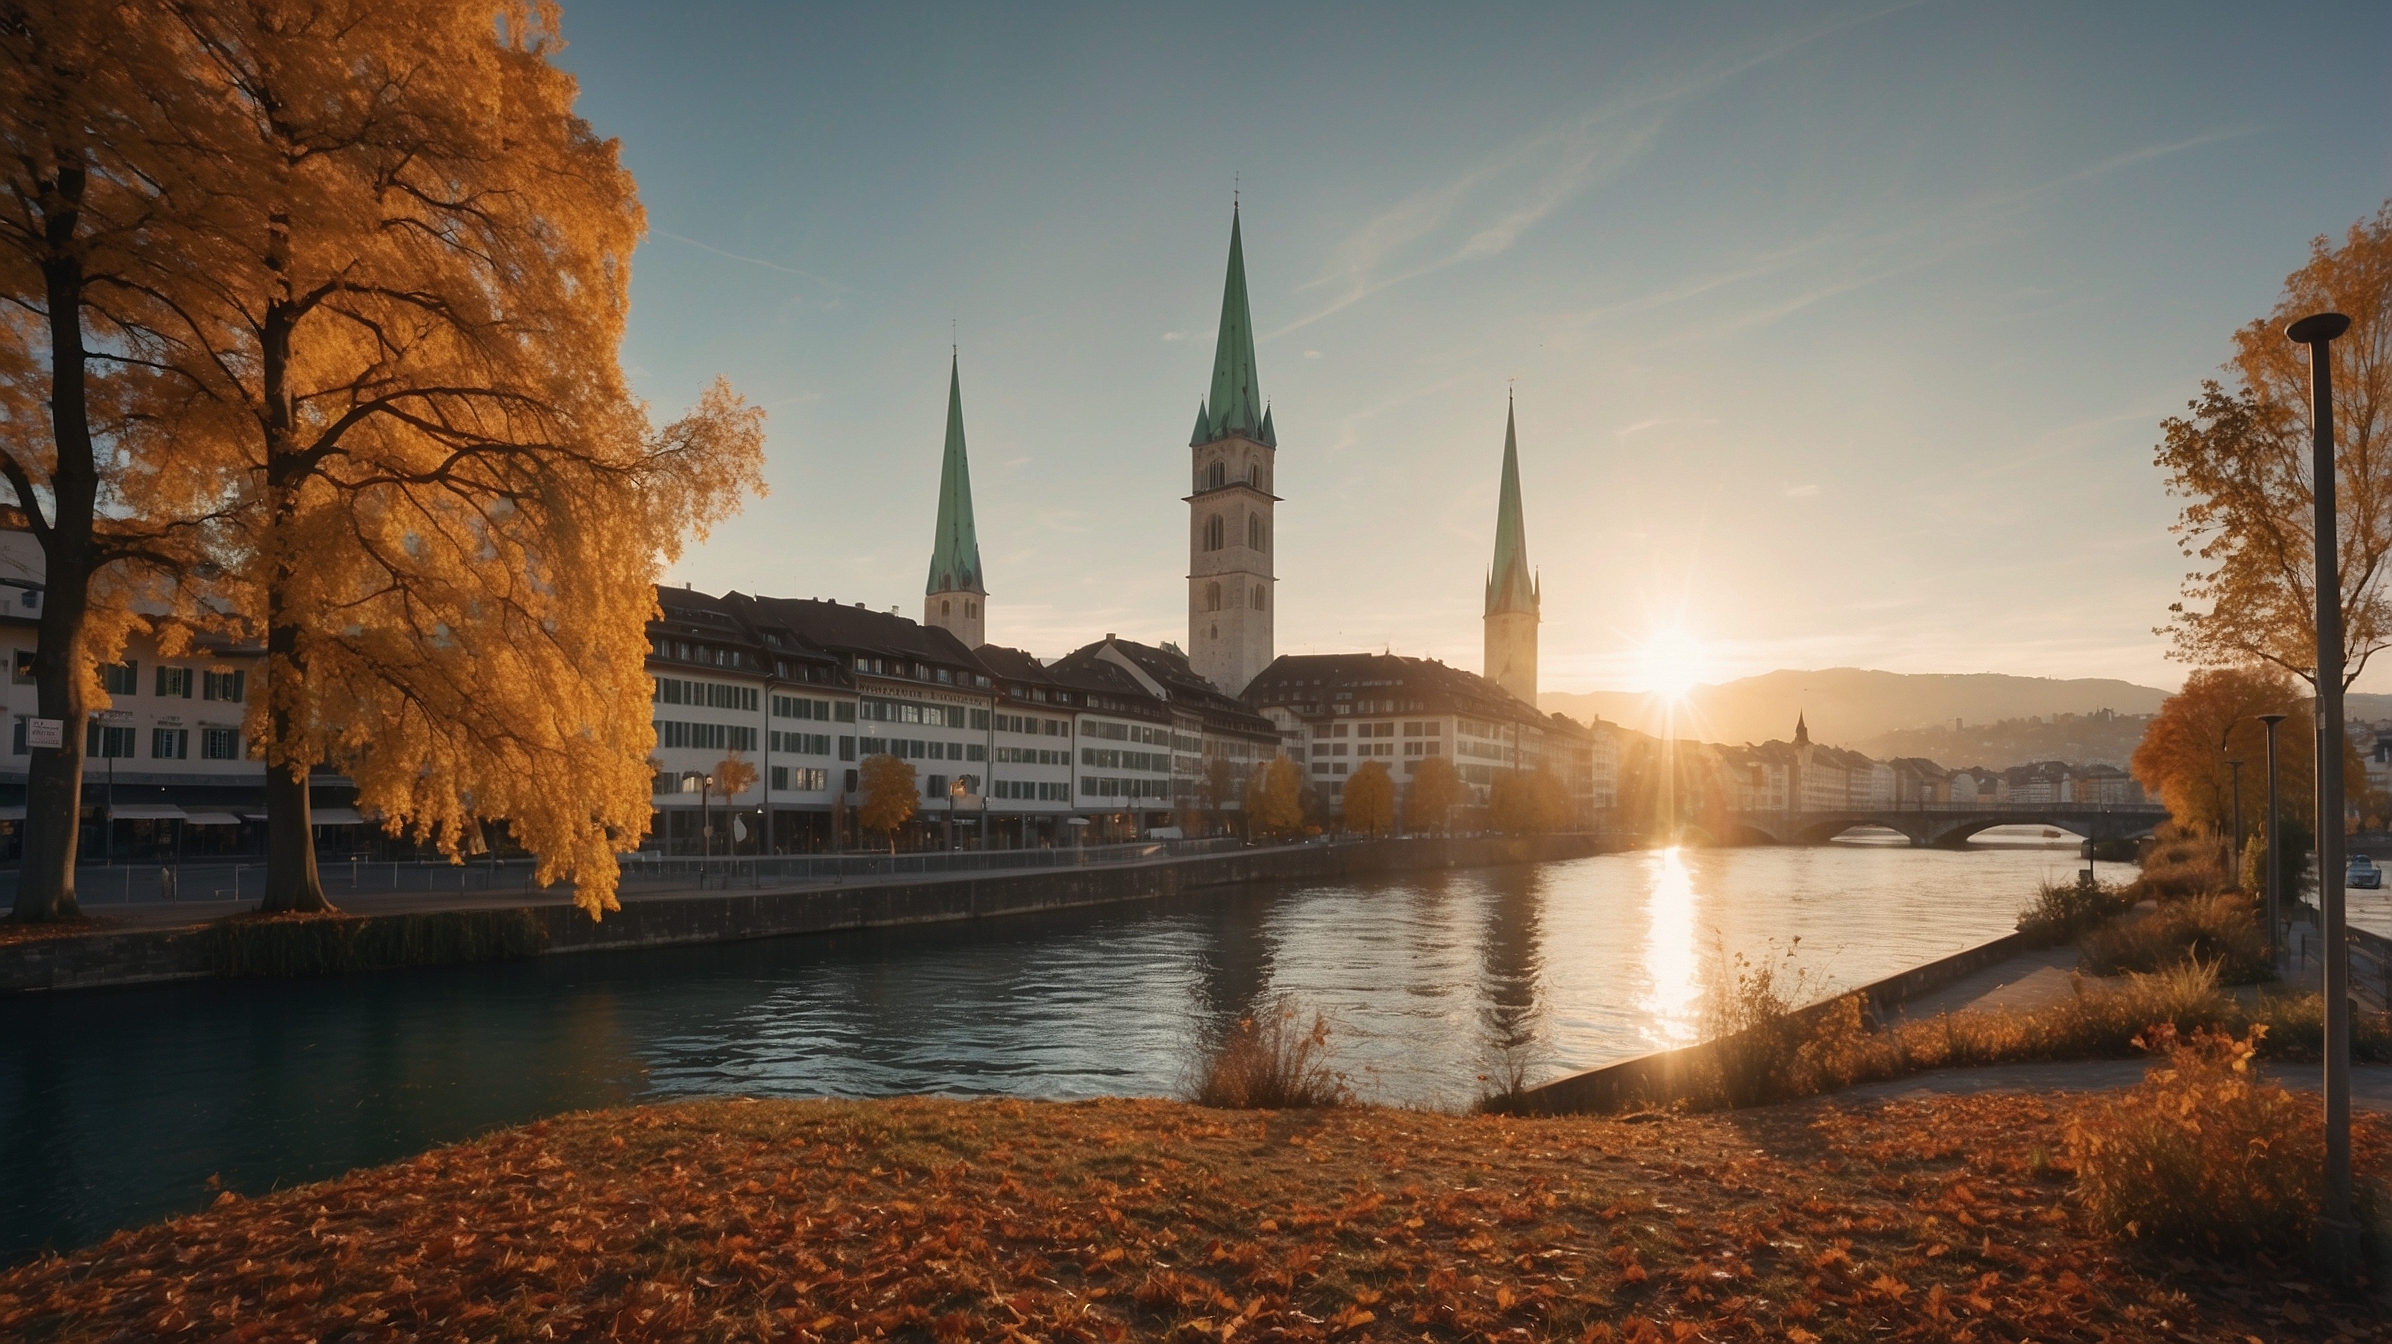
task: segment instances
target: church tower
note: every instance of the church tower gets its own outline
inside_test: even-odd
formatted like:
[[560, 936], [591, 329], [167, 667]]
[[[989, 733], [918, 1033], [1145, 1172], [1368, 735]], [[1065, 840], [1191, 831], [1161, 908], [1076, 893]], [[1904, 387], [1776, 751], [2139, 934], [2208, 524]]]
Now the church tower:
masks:
[[1260, 398], [1238, 216], [1235, 207], [1210, 396], [1200, 402], [1191, 441], [1192, 465], [1188, 652], [1192, 668], [1229, 696], [1237, 696], [1274, 659], [1273, 486], [1276, 442], [1270, 409]]
[[927, 580], [923, 624], [947, 629], [971, 648], [981, 647], [985, 642], [985, 591], [977, 542], [960, 401], [959, 360], [951, 364], [950, 391], [933, 552]]
[[1514, 417], [1507, 397], [1507, 420], [1493, 561], [1486, 584], [1483, 676], [1533, 707], [1537, 702], [1538, 662], [1538, 630], [1541, 600], [1540, 582], [1529, 567], [1525, 546]]

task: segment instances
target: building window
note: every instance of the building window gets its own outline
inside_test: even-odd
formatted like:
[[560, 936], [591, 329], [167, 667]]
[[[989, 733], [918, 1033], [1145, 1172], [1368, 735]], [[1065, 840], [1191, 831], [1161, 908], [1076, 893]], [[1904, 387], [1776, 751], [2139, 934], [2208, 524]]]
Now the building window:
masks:
[[1225, 540], [1225, 525], [1221, 515], [1212, 515], [1207, 520], [1204, 536], [1204, 550], [1209, 551], [1218, 551], [1224, 548]]
[[191, 668], [160, 665], [155, 671], [156, 693], [161, 698], [192, 698], [194, 679]]
[[1217, 489], [1223, 487], [1226, 483], [1226, 470], [1225, 463], [1217, 461], [1210, 465], [1207, 476], [1207, 487]]
[[203, 759], [220, 760], [240, 759], [240, 732], [235, 728], [206, 728], [201, 731]]
[[236, 670], [227, 672], [207, 671], [202, 674], [202, 698], [211, 701], [240, 702], [245, 699], [245, 671]]
[[135, 756], [135, 730], [130, 727], [105, 726], [95, 722], [87, 727], [86, 756], [108, 759], [126, 759]]
[[1262, 549], [1262, 527], [1260, 515], [1250, 513], [1247, 518], [1247, 548], [1258, 551]]
[[157, 759], [186, 759], [188, 751], [188, 730], [179, 728], [167, 728], [162, 727], [152, 729], [152, 758]]
[[942, 619], [948, 619], [951, 615], [951, 605], [950, 600], [941, 600], [940, 613]]
[[34, 668], [35, 654], [33, 650], [20, 649], [15, 651], [12, 669], [12, 683], [19, 685], [32, 685], [37, 683]]
[[1206, 603], [1205, 610], [1210, 611], [1219, 611], [1221, 603], [1221, 588], [1218, 582], [1208, 583], [1206, 591]]
[[1261, 610], [1265, 608], [1266, 598], [1266, 590], [1263, 585], [1257, 584], [1252, 588], [1251, 597], [1251, 604], [1254, 610]]
[[101, 669], [105, 691], [112, 696], [130, 696], [138, 694], [138, 663], [135, 659], [105, 666]]

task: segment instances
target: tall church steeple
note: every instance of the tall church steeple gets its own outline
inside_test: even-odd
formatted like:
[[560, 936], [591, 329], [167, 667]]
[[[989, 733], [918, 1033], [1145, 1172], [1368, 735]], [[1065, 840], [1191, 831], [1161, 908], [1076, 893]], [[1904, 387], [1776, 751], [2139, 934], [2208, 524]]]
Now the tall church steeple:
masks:
[[1208, 395], [1200, 402], [1192, 438], [1191, 546], [1188, 651], [1192, 668], [1229, 695], [1237, 695], [1274, 659], [1275, 579], [1273, 575], [1275, 436], [1271, 407], [1261, 399], [1244, 264], [1240, 216], [1234, 211], [1214, 368]]
[[1515, 413], [1507, 396], [1507, 418], [1493, 560], [1486, 583], [1483, 676], [1533, 707], [1537, 700], [1538, 625], [1540, 620], [1541, 586], [1527, 559], [1517, 451]]
[[948, 629], [967, 645], [976, 648], [985, 643], [985, 589], [977, 543], [960, 398], [959, 356], [951, 358], [951, 377], [944, 451], [942, 460], [933, 551], [927, 580], [923, 624]]

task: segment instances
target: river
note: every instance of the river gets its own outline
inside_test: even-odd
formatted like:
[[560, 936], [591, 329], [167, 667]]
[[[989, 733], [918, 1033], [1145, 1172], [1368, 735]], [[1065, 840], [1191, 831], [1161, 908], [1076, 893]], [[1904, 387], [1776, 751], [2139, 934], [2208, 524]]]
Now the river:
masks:
[[1509, 1058], [1538, 1079], [1694, 1038], [1704, 990], [1724, 955], [1769, 963], [1810, 993], [1867, 982], [2007, 932], [2039, 879], [2065, 880], [2080, 863], [2072, 849], [1986, 845], [1953, 852], [1839, 843], [1830, 847], [1641, 852], [1530, 867], [1449, 872], [1357, 883], [1273, 885], [1050, 916], [309, 981], [210, 981], [0, 999], [0, 1263], [205, 1203], [212, 1178], [243, 1193], [314, 1180], [559, 1111], [694, 1094], [781, 1096], [999, 1093], [1043, 1097], [1174, 1093], [1185, 1079], [1194, 1041], [1285, 992], [1329, 1015], [1336, 1060], [1364, 1099], [1458, 1108]]

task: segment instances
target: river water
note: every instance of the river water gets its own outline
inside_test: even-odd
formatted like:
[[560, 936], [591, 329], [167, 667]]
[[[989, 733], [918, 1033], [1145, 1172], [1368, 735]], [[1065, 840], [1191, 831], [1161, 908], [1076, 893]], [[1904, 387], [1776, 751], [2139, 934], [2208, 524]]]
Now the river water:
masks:
[[1366, 1100], [1461, 1107], [1510, 1059], [1538, 1079], [1694, 1038], [1705, 985], [1738, 953], [1800, 981], [1805, 994], [1866, 982], [2005, 933], [2040, 879], [2065, 880], [2080, 863], [2072, 849], [1989, 845], [1953, 852], [1838, 843], [1827, 847], [1641, 852], [1539, 866], [1197, 893], [1166, 902], [994, 921], [310, 981], [214, 981], [0, 999], [0, 1263], [205, 1203], [211, 1177], [246, 1193], [322, 1178], [538, 1116], [641, 1099], [715, 1093], [779, 1096], [1000, 1093], [1044, 1097], [1174, 1093], [1185, 1079], [1194, 1042], [1285, 992], [1329, 1015], [1336, 1062]]

